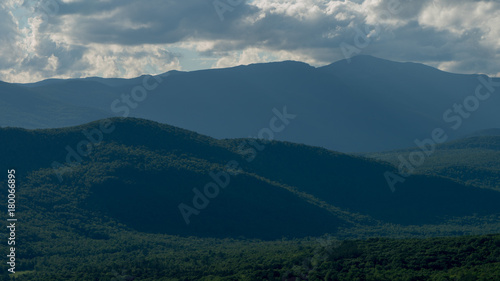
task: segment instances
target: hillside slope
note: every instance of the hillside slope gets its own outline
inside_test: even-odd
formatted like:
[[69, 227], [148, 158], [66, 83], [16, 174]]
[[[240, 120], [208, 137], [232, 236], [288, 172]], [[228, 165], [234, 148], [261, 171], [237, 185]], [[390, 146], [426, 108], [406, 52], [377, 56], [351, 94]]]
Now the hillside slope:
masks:
[[[445, 143], [437, 146], [435, 150], [425, 161], [422, 165], [415, 167], [415, 173], [443, 176], [464, 184], [491, 189], [500, 191], [500, 137], [492, 135], [493, 136], [475, 136]], [[395, 165], [399, 165], [398, 156], [407, 157], [411, 152], [420, 150], [417, 148], [403, 150], [366, 154], [368, 156], [381, 160], [389, 162]]]
[[[0, 150], [2, 169], [17, 169], [22, 187], [23, 209], [31, 216], [47, 215], [48, 221], [83, 215], [83, 221], [91, 221], [97, 216], [142, 232], [219, 237], [239, 237], [271, 239], [282, 237], [299, 237], [337, 232], [340, 228], [367, 227], [389, 223], [404, 225], [442, 224], [453, 218], [496, 215], [500, 213], [500, 193], [461, 185], [442, 178], [418, 176], [410, 177], [395, 193], [391, 192], [383, 176], [384, 172], [395, 169], [384, 163], [313, 147], [288, 143], [246, 139], [240, 140], [218, 140], [174, 127], [138, 119], [115, 118], [72, 128], [44, 130], [0, 129], [0, 136], [5, 144]], [[253, 151], [249, 145], [241, 150], [240, 143], [255, 144]], [[93, 144], [85, 139], [101, 140]], [[65, 160], [71, 160], [71, 166]]]

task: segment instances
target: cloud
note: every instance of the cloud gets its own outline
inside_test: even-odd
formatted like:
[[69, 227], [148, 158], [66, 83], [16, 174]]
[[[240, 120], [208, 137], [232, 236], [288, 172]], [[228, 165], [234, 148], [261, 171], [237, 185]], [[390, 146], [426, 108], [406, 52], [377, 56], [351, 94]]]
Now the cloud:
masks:
[[20, 35], [19, 31], [14, 15], [10, 12], [9, 8], [14, 4], [9, 1], [0, 3], [0, 26], [2, 27], [0, 30], [0, 69], [6, 69], [14, 67], [17, 63], [17, 59], [21, 54], [16, 47], [17, 43], [20, 39]]
[[[0, 39], [8, 38], [17, 48], [4, 47], [11, 50], [9, 55], [0, 56], [0, 80], [23, 79], [31, 80], [52, 77], [77, 77], [89, 75], [128, 77], [154, 71], [161, 72], [173, 69], [182, 69], [181, 59], [190, 59], [170, 50], [184, 48], [197, 52], [200, 56], [214, 59], [214, 67], [220, 67], [283, 59], [299, 59], [314, 65], [322, 65], [360, 53], [396, 60], [422, 62], [453, 72], [497, 74], [499, 70], [496, 62], [500, 57], [500, 4], [496, 1], [440, 0], [366, 0], [348, 1], [306, 0], [256, 0], [245, 2], [238, 0], [188, 0], [184, 1], [166, 0], [145, 0], [141, 1], [123, 0], [43, 0], [36, 4], [32, 1], [10, 0], [0, 10], [2, 29]], [[29, 13], [25, 24], [16, 23], [16, 14], [10, 10], [17, 5]], [[221, 5], [218, 11], [214, 3]]]

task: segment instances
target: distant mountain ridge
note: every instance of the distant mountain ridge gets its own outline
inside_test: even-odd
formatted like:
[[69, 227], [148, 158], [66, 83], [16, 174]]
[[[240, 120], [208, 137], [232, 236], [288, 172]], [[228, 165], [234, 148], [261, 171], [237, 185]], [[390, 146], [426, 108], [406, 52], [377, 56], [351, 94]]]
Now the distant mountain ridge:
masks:
[[[244, 138], [257, 135], [259, 131], [268, 126], [274, 108], [281, 110], [285, 107], [297, 117], [286, 129], [274, 135], [274, 139], [307, 144], [345, 152], [366, 152], [390, 150], [412, 146], [415, 139], [427, 138], [434, 128], [443, 127], [451, 139], [484, 129], [500, 127], [499, 96], [494, 92], [488, 99], [480, 101], [478, 108], [463, 118], [456, 112], [455, 104], [462, 105], [488, 77], [480, 75], [464, 75], [448, 73], [421, 64], [393, 62], [369, 56], [357, 56], [348, 61], [342, 60], [327, 66], [316, 68], [304, 63], [291, 61], [257, 64], [228, 68], [187, 72], [173, 71], [154, 77], [146, 76], [130, 79], [111, 79], [95, 78], [60, 80], [49, 80], [25, 85], [0, 83], [0, 126], [31, 128], [52, 128], [78, 125], [109, 117], [137, 117], [173, 125], [217, 138]], [[482, 86], [481, 93], [492, 85]], [[494, 78], [492, 83], [497, 83], [500, 79]], [[447, 119], [443, 116], [448, 110]]]

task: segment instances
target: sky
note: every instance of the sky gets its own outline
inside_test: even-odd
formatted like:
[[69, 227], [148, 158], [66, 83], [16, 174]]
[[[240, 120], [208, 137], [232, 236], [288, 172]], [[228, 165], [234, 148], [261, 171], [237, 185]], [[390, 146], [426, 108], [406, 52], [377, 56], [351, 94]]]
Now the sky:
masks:
[[3, 0], [0, 5], [0, 81], [26, 83], [52, 78], [76, 78], [93, 76], [130, 78], [146, 74], [158, 74], [173, 70], [189, 71], [264, 62], [290, 60], [302, 61], [314, 66], [321, 66], [359, 54], [371, 55], [390, 60], [420, 62], [446, 71], [458, 73], [481, 73], [500, 77], [500, 0], [355, 0], [335, 1], [311, 0], [132, 0]]

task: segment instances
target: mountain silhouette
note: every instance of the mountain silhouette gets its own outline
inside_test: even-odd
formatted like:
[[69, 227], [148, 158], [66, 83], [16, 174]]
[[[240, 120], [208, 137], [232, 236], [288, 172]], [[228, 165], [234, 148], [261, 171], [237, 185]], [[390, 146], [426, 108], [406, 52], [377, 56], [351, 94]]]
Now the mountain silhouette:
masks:
[[[399, 149], [412, 146], [415, 140], [428, 138], [434, 128], [443, 128], [450, 140], [481, 130], [498, 127], [500, 118], [498, 108], [500, 101], [496, 90], [499, 79], [478, 75], [451, 74], [422, 64], [394, 62], [369, 56], [357, 56], [347, 60], [342, 60], [326, 66], [317, 68], [301, 62], [289, 61], [188, 72], [172, 71], [155, 77], [143, 76], [131, 79], [112, 79], [95, 78], [63, 80], [50, 80], [29, 84], [0, 84], [0, 125], [29, 128], [52, 128], [78, 125], [113, 116], [142, 118], [173, 125], [216, 138], [242, 138], [258, 136], [260, 131], [268, 127], [273, 114], [273, 108], [282, 111], [286, 107], [288, 113], [296, 116], [285, 129], [273, 135], [273, 139], [318, 146], [337, 151], [348, 152], [366, 152]], [[474, 98], [478, 86], [481, 99]]]

